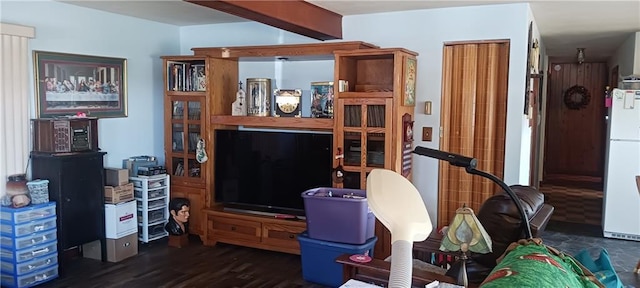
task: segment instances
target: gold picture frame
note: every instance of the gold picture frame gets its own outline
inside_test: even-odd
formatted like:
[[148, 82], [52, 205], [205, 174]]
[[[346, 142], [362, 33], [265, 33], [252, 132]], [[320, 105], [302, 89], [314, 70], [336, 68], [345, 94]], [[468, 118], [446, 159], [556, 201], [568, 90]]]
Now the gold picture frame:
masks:
[[404, 82], [403, 105], [406, 106], [415, 106], [416, 88], [416, 83], [417, 61], [415, 58], [407, 57], [405, 61], [404, 78], [403, 76]]
[[33, 51], [34, 62], [35, 92], [38, 118], [48, 118], [75, 115], [82, 112], [87, 116], [100, 118], [113, 117], [127, 117], [127, 88], [126, 59], [41, 51]]

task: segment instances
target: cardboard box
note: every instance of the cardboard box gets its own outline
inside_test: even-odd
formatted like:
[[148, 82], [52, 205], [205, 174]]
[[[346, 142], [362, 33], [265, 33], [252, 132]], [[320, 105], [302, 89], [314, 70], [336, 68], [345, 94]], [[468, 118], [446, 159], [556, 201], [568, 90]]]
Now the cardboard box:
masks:
[[106, 238], [117, 239], [133, 233], [137, 233], [137, 225], [136, 200], [116, 204], [105, 204], [105, 216]]
[[[138, 254], [138, 243], [137, 232], [118, 239], [106, 239], [106, 247], [107, 261], [112, 262], [118, 262]], [[101, 242], [98, 240], [82, 245], [83, 253], [83, 257], [92, 259], [101, 260]]]
[[118, 262], [130, 257], [138, 254], [138, 233], [134, 233], [127, 236], [117, 239], [106, 239], [107, 253], [107, 261], [112, 262]]
[[113, 186], [105, 186], [105, 204], [117, 204], [122, 202], [126, 202], [134, 199], [134, 188], [133, 183], [129, 183], [124, 185], [112, 187]]
[[105, 167], [105, 185], [108, 186], [119, 186], [127, 184], [129, 181], [129, 171], [126, 169]]
[[101, 244], [100, 240], [97, 240], [92, 242], [88, 243], [82, 245], [82, 254], [84, 258], [88, 258], [98, 260], [102, 260], [101, 257]]

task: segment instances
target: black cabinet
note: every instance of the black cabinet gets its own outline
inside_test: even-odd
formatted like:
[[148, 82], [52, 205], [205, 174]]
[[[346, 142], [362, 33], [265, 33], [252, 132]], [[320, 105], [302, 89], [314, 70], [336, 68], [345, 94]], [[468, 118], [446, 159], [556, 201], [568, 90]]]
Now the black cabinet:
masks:
[[[60, 252], [67, 249], [100, 239], [105, 248], [104, 193], [104, 177], [103, 158], [106, 152], [50, 153], [44, 153], [32, 152], [31, 156], [32, 166], [32, 179], [49, 179], [49, 200], [57, 202], [58, 247]], [[103, 261], [105, 254], [103, 250]]]

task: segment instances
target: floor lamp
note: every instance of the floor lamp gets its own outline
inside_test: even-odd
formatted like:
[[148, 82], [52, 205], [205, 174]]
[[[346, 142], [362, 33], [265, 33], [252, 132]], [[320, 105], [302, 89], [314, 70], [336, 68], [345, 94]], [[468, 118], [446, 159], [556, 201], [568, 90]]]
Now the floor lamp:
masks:
[[475, 158], [471, 158], [464, 156], [443, 151], [417, 146], [412, 153], [449, 162], [452, 165], [459, 167], [463, 167], [467, 173], [484, 177], [489, 179], [501, 187], [508, 195], [514, 203], [520, 215], [521, 221], [521, 225], [527, 239], [533, 238], [528, 218], [522, 205], [519, 199], [512, 189], [501, 180], [492, 174], [482, 171], [476, 169], [477, 161]]
[[[468, 287], [468, 280], [466, 268], [467, 254], [469, 251], [479, 253], [487, 253], [491, 252], [491, 240], [471, 209], [466, 207], [458, 209], [455, 216], [443, 238], [440, 249], [446, 251], [461, 251], [462, 255], [460, 261], [461, 266], [458, 272], [458, 284]], [[448, 162], [452, 165], [459, 167], [463, 167], [467, 173], [487, 178], [500, 186], [509, 196], [516, 206], [521, 218], [521, 225], [527, 239], [532, 238], [532, 235], [528, 218], [519, 199], [510, 187], [494, 175], [476, 169], [477, 161], [476, 159], [463, 156], [438, 150], [418, 146], [412, 151], [416, 154], [429, 157]]]

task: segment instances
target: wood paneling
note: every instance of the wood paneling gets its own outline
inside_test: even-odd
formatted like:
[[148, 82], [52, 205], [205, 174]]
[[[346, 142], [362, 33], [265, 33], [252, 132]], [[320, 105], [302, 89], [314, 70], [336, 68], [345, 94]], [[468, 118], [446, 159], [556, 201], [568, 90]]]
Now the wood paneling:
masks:
[[[605, 131], [606, 127], [605, 122], [604, 92], [608, 79], [608, 72], [606, 63], [585, 63], [581, 65], [573, 63], [551, 63], [547, 103], [544, 172], [544, 181], [548, 182], [569, 180], [574, 181], [602, 183], [604, 160]], [[584, 86], [590, 93], [590, 101], [585, 108], [578, 110], [569, 109], [564, 102], [564, 95], [567, 90], [574, 85]]]
[[[507, 83], [509, 42], [493, 42], [491, 43], [469, 43], [445, 45], [443, 62], [444, 61], [441, 123], [442, 131], [440, 149], [446, 151], [471, 157], [478, 159], [478, 169], [495, 175], [499, 178], [503, 178], [506, 121]], [[439, 188], [438, 226], [446, 225], [453, 218], [456, 209], [465, 205], [477, 211], [482, 203], [499, 188], [487, 179], [468, 174], [461, 168], [452, 166], [445, 162], [440, 162]]]

